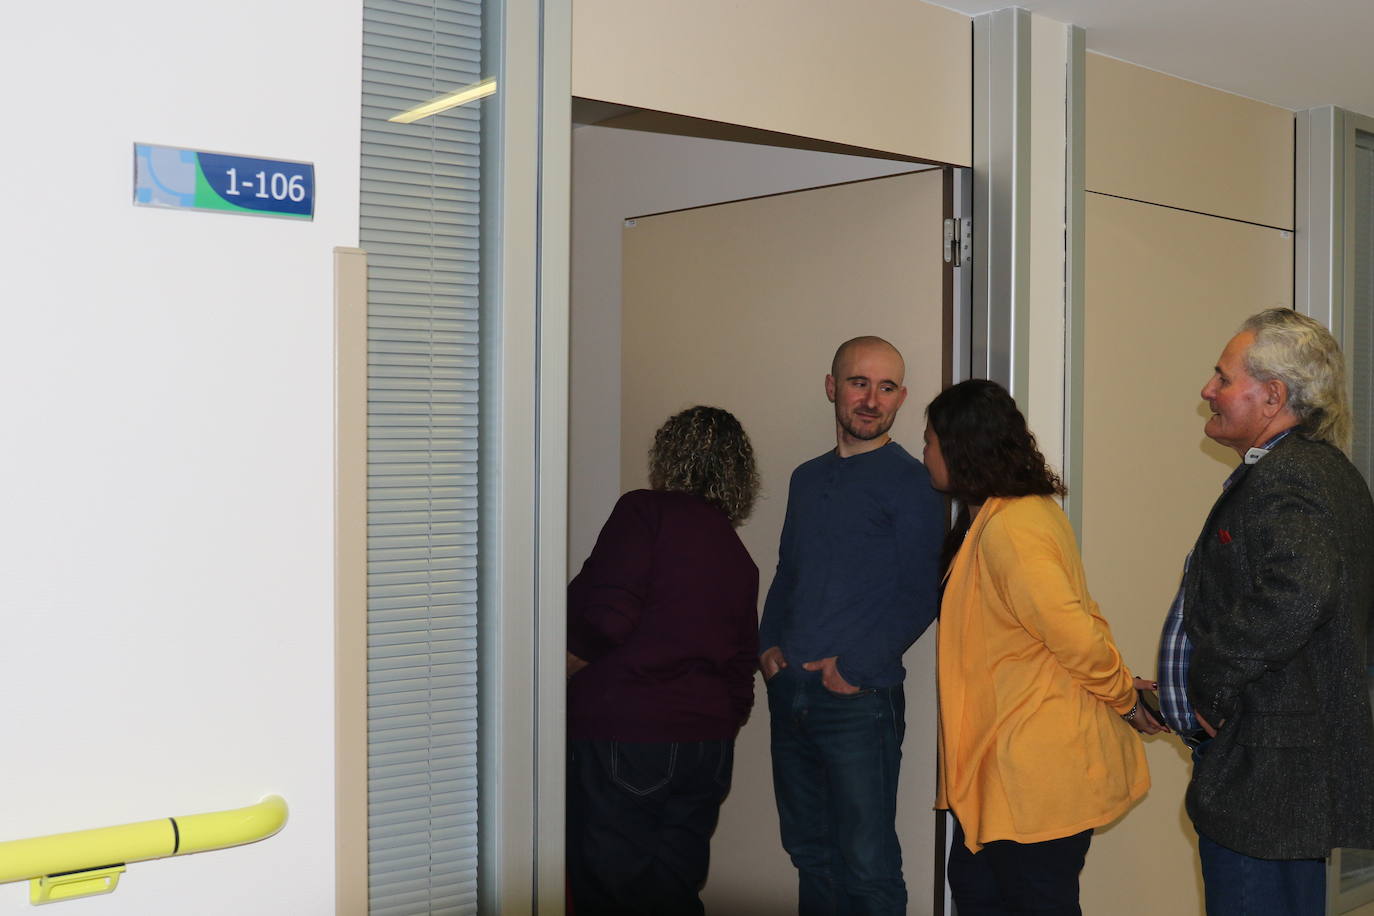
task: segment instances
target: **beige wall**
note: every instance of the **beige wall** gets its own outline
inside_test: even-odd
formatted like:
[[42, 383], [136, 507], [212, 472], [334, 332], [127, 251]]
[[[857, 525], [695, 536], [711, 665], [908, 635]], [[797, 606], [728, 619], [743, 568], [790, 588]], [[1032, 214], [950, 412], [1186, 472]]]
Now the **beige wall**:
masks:
[[587, 556], [611, 506], [620, 494], [620, 318], [621, 234], [624, 218], [909, 171], [917, 166], [910, 163], [593, 126], [573, 131], [573, 189], [571, 303], [568, 567], [575, 572]]
[[[1111, 624], [1128, 664], [1142, 674], [1153, 676], [1160, 628], [1181, 575], [1183, 559], [1236, 456], [1204, 438], [1205, 408], [1198, 393], [1224, 344], [1244, 317], [1266, 306], [1291, 305], [1294, 254], [1289, 231], [1236, 221], [1247, 218], [1291, 226], [1292, 114], [1116, 61], [1089, 55], [1087, 74], [1087, 194], [1085, 228], [1083, 473], [1076, 482], [1083, 504], [1083, 551], [1091, 588]], [[1193, 831], [1182, 806], [1191, 766], [1178, 740], [1163, 735], [1146, 741], [1154, 788], [1142, 803], [1095, 839], [1083, 877], [1083, 910], [1133, 916], [1203, 913]], [[1280, 154], [1253, 149], [1258, 137], [1280, 144]], [[1228, 219], [1184, 210], [1220, 212]], [[1108, 196], [1144, 197], [1149, 203]]]
[[751, 0], [745, 4], [733, 0], [579, 0], [574, 4], [573, 95], [967, 166], [971, 161], [971, 21], [964, 15], [913, 0]]
[[[715, 404], [735, 412], [753, 438], [765, 494], [741, 535], [760, 569], [761, 601], [773, 576], [790, 472], [796, 465], [835, 446], [833, 415], [822, 383], [835, 345], [856, 334], [875, 333], [891, 339], [907, 356], [909, 398], [892, 432], [911, 452], [919, 454], [923, 406], [938, 389], [941, 376], [941, 174], [933, 171], [641, 219], [625, 230], [622, 342], [622, 486], [645, 486], [645, 456], [655, 428], [670, 413], [695, 403]], [[738, 741], [734, 784], [714, 840], [711, 876], [704, 897], [708, 912], [763, 914], [796, 912], [796, 875], [781, 848], [772, 791], [766, 699], [758, 686], [755, 712]], [[913, 913], [930, 913], [933, 899], [935, 704], [932, 630], [907, 653], [907, 731], [898, 816]]]
[[1100, 55], [1087, 54], [1086, 186], [1088, 190], [1287, 229], [1293, 228], [1294, 117], [1292, 112]]

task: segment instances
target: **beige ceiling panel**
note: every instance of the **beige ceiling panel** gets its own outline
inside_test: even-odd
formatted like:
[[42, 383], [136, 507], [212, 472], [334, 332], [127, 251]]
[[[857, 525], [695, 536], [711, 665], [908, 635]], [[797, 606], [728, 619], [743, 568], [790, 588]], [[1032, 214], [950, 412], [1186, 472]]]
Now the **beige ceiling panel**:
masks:
[[972, 104], [972, 30], [968, 16], [912, 0], [748, 0], [578, 0], [574, 5], [572, 83], [575, 96], [961, 165], [971, 164]]
[[1089, 190], [1283, 228], [1293, 228], [1294, 114], [1290, 111], [1096, 54], [1086, 55], [1086, 186]]
[[[1159, 634], [1181, 576], [1183, 561], [1237, 456], [1202, 435], [1207, 412], [1199, 393], [1225, 343], [1245, 317], [1268, 306], [1291, 306], [1293, 243], [1279, 230], [1089, 193], [1086, 203], [1083, 399], [1082, 544], [1091, 592], [1101, 605], [1129, 666], [1140, 675], [1154, 678]], [[1202, 913], [1194, 836], [1181, 807], [1190, 769], [1182, 744], [1168, 735], [1146, 741], [1153, 784], [1150, 794], [1118, 824], [1095, 837], [1083, 878], [1083, 912], [1131, 916]], [[1159, 874], [1177, 875], [1179, 880], [1159, 881]]]

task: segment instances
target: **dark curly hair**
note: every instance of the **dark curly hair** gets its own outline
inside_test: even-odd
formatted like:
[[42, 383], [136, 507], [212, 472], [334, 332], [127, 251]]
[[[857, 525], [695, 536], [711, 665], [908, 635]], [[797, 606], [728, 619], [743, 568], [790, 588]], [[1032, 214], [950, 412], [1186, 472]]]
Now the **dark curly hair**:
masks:
[[695, 406], [670, 417], [657, 431], [649, 455], [650, 486], [656, 490], [679, 491], [695, 494], [722, 510], [736, 527], [748, 518], [759, 490], [760, 481], [750, 440], [737, 419], [729, 412], [716, 407]]
[[943, 390], [926, 408], [927, 422], [937, 438], [948, 478], [948, 492], [961, 503], [953, 527], [947, 532], [940, 554], [941, 569], [947, 571], [971, 526], [970, 506], [980, 505], [989, 498], [1034, 495], [1063, 495], [1066, 491], [1059, 477], [1048, 467], [1025, 420], [1009, 393], [999, 383], [973, 378]]
[[1034, 495], [1064, 495], [1066, 490], [1059, 477], [1048, 466], [1017, 405], [1005, 388], [993, 381], [972, 378], [942, 391], [926, 408], [926, 417], [937, 438], [948, 475], [950, 494], [966, 504], [979, 505], [989, 498]]

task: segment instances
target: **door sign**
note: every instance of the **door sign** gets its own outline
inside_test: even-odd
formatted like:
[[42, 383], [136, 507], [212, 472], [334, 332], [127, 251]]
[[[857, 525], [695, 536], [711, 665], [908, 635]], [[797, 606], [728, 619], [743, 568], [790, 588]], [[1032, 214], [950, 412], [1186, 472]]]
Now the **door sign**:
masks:
[[134, 204], [140, 206], [208, 210], [305, 219], [312, 219], [315, 193], [313, 163], [258, 158], [135, 143]]

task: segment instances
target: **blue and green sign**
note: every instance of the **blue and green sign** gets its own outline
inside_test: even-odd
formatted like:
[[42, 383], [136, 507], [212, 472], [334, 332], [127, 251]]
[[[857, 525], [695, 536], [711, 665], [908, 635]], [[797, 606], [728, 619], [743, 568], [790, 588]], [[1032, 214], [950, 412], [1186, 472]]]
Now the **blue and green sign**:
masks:
[[306, 219], [313, 219], [314, 197], [314, 169], [311, 163], [248, 157], [135, 143], [134, 204], [144, 206], [209, 210]]

